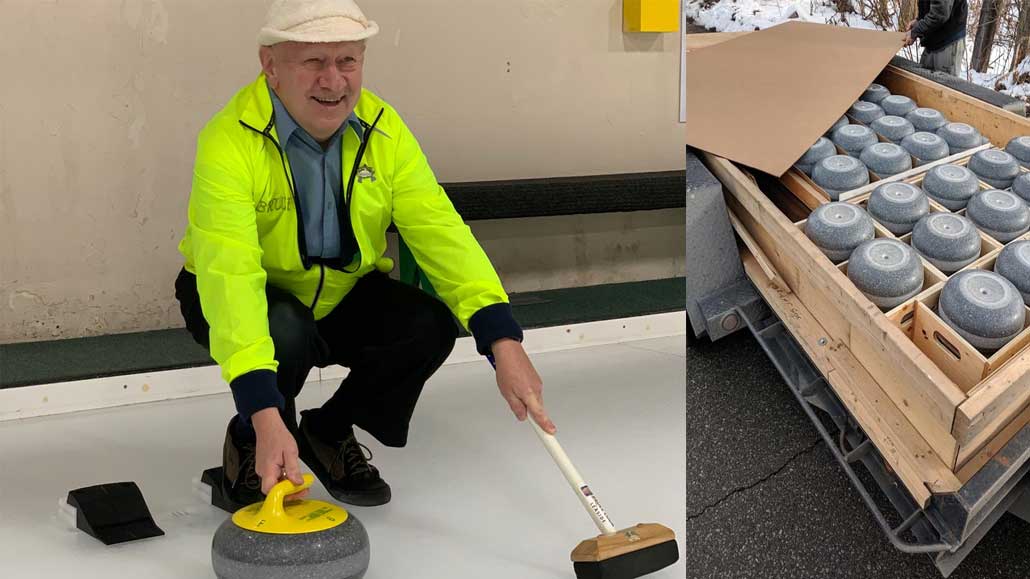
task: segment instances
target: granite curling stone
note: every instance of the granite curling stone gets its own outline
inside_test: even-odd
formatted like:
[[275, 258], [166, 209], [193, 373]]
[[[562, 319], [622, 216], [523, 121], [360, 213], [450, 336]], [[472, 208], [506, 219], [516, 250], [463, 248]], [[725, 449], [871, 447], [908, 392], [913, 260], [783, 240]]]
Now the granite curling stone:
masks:
[[878, 142], [864, 149], [860, 156], [860, 161], [866, 165], [868, 170], [882, 177], [891, 176], [912, 169], [912, 159], [908, 152], [896, 144]]
[[922, 188], [930, 197], [951, 211], [958, 211], [965, 208], [971, 198], [980, 191], [980, 185], [976, 175], [966, 168], [958, 165], [941, 165], [931, 169], [923, 179]]
[[1012, 192], [993, 189], [983, 191], [977, 194], [969, 201], [966, 214], [979, 229], [1004, 244], [1030, 231], [1030, 208]]
[[822, 188], [829, 195], [831, 200], [836, 201], [842, 192], [849, 191], [868, 184], [870, 180], [868, 169], [859, 159], [845, 155], [834, 155], [824, 159], [815, 165], [812, 175], [813, 181]]
[[946, 282], [939, 299], [938, 313], [942, 320], [952, 328], [974, 347], [984, 352], [992, 352], [1001, 348], [1022, 331], [1026, 323], [1026, 312], [1024, 303], [1014, 285], [996, 272], [973, 269], [960, 272]]
[[1007, 144], [1005, 150], [1016, 158], [1023, 167], [1030, 169], [1030, 136], [1021, 136], [1011, 139]]
[[836, 130], [840, 128], [849, 124], [848, 118], [843, 114], [824, 134], [824, 136], [831, 137]]
[[876, 104], [880, 103], [885, 98], [891, 94], [887, 88], [882, 85], [873, 82], [863, 93], [860, 100]]
[[920, 107], [912, 110], [904, 116], [915, 127], [916, 131], [927, 132], [933, 132], [949, 122], [937, 109]]
[[835, 143], [849, 155], [857, 158], [866, 147], [879, 142], [874, 132], [868, 127], [861, 125], [853, 124], [849, 124], [838, 129], [834, 132], [831, 140]]
[[1007, 152], [997, 149], [987, 149], [974, 154], [968, 162], [968, 168], [972, 171], [984, 182], [998, 189], [1006, 189], [1011, 187], [1013, 181], [1020, 173], [1020, 166], [1016, 158]]
[[273, 486], [264, 501], [241, 509], [219, 527], [212, 540], [212, 563], [218, 579], [275, 579], [286, 577], [301, 579], [360, 579], [365, 575], [370, 561], [370, 548], [367, 532], [358, 519], [339, 506], [316, 500], [301, 500], [283, 504], [285, 496], [308, 487], [313, 483], [313, 475], [305, 474], [303, 485], [295, 486], [287, 479]]
[[915, 132], [905, 137], [901, 142], [901, 146], [915, 158], [915, 165], [920, 165], [947, 157], [950, 151], [947, 143], [939, 136], [930, 132]]
[[950, 274], [971, 263], [980, 256], [982, 241], [978, 231], [970, 220], [964, 216], [948, 213], [938, 212], [929, 214], [918, 221], [913, 229], [911, 243], [914, 249], [942, 272]]
[[1030, 240], [1022, 240], [1005, 246], [999, 254], [994, 267], [995, 272], [1009, 280], [1017, 289], [1026, 305], [1030, 307]]
[[885, 311], [895, 307], [916, 295], [922, 288], [924, 279], [922, 261], [911, 247], [896, 239], [878, 238], [861, 243], [851, 254], [847, 266], [847, 276], [861, 292], [878, 307]]
[[976, 147], [983, 144], [984, 140], [978, 131], [970, 125], [964, 123], [950, 122], [937, 129], [936, 133], [940, 136], [948, 143], [950, 153], [953, 154]]
[[929, 213], [929, 202], [925, 192], [913, 185], [902, 182], [891, 182], [877, 187], [872, 193], [867, 204], [867, 210], [871, 217], [880, 223], [892, 233], [900, 236], [911, 232], [915, 224], [923, 217]]
[[915, 129], [911, 123], [903, 117], [887, 115], [879, 118], [871, 123], [870, 128], [875, 132], [895, 144], [899, 144], [904, 138], [914, 133]]
[[864, 242], [874, 238], [875, 231], [872, 219], [860, 206], [842, 202], [833, 202], [819, 206], [811, 213], [805, 225], [805, 233], [822, 252], [835, 264], [847, 260], [854, 249]]
[[1030, 205], [1030, 173], [1023, 173], [1014, 179], [1011, 187], [1011, 191], [1021, 198], [1026, 204]]
[[848, 114], [857, 121], [867, 125], [884, 116], [884, 112], [882, 108], [873, 103], [860, 100], [852, 105], [849, 109]]
[[916, 104], [911, 98], [901, 95], [888, 95], [878, 103], [887, 115], [903, 117], [910, 112], [918, 108]]
[[822, 160], [836, 154], [836, 148], [830, 140], [824, 137], [820, 137], [805, 153], [794, 165], [797, 168], [811, 177], [815, 165]]

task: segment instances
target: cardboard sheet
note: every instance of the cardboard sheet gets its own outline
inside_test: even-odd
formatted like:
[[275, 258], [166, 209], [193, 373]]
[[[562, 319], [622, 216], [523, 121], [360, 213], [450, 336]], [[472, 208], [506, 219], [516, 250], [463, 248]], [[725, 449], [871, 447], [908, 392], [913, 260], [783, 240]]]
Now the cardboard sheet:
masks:
[[700, 49], [686, 51], [686, 142], [690, 145], [776, 176], [782, 175], [859, 97], [903, 45], [904, 33], [865, 30], [802, 22], [788, 22], [767, 29], [746, 34]]

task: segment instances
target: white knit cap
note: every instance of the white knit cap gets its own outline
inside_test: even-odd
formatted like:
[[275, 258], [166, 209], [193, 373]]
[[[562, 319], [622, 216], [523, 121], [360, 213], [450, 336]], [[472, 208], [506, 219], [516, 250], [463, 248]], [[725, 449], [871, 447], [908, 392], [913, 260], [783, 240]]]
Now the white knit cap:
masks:
[[267, 13], [265, 26], [259, 31], [258, 40], [260, 45], [267, 46], [286, 41], [320, 43], [363, 40], [379, 33], [379, 26], [373, 21], [369, 21], [353, 0], [275, 0]]

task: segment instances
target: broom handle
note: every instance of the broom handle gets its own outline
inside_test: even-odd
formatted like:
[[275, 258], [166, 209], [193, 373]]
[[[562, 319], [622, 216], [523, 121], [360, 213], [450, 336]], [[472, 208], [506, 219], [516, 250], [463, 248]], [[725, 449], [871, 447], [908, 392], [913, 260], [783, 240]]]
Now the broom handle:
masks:
[[554, 436], [543, 431], [533, 418], [529, 417], [529, 421], [570, 485], [579, 498], [584, 507], [591, 516], [599, 530], [604, 534], [608, 535], [616, 533], [616, 529], [599, 503], [562, 448]]

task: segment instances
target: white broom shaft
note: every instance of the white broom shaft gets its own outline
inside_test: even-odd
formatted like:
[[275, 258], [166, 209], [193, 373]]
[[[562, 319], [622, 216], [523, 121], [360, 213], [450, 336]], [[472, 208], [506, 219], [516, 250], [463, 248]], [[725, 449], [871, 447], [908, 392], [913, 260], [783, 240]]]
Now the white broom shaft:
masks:
[[533, 418], [529, 416], [528, 420], [558, 466], [562, 473], [601, 532], [605, 534], [615, 534], [617, 530], [612, 523], [592, 492], [588, 495], [586, 491], [588, 487], [554, 436], [543, 431]]

